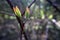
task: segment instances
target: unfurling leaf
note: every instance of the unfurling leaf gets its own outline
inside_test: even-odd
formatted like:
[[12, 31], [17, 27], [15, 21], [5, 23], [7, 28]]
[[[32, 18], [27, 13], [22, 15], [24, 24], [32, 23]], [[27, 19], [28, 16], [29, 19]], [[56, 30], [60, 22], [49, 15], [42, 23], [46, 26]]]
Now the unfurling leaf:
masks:
[[13, 8], [13, 9], [15, 13], [16, 16], [21, 17], [22, 15], [21, 16], [21, 12], [18, 7], [18, 6], [14, 7]]
[[25, 17], [28, 18], [29, 18], [30, 12], [29, 8], [27, 6], [25, 13]]

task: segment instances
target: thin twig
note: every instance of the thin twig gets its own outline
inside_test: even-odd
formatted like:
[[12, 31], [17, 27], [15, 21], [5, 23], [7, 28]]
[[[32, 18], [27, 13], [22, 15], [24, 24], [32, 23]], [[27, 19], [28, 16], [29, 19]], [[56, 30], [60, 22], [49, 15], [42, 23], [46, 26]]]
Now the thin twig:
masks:
[[36, 2], [36, 0], [34, 0], [28, 7], [29, 9], [32, 5], [32, 4]]
[[[24, 24], [22, 20], [17, 16], [16, 17], [20, 25], [21, 29], [21, 35], [22, 33], [23, 32], [25, 39], [28, 40], [28, 39], [25, 32], [24, 31]], [[10, 6], [13, 11], [13, 7], [14, 7], [11, 2], [10, 0], [6, 0]], [[30, 8], [31, 6], [35, 1], [35, 0], [27, 7]], [[25, 10], [24, 13], [22, 14], [25, 14]], [[22, 36], [20, 37], [22, 38]], [[21, 40], [22, 40], [23, 39], [21, 39]]]
[[[36, 0], [34, 0], [28, 7], [29, 9], [32, 5], [32, 4], [36, 2]], [[26, 9], [22, 14], [22, 16], [24, 16]]]
[[[23, 30], [24, 31], [23, 26], [24, 28], [24, 23], [23, 22], [17, 15], [16, 17], [19, 23], [21, 28], [21, 33], [20, 31], [21, 35]], [[10, 0], [6, 0], [10, 6], [13, 11], [13, 5], [12, 5]], [[27, 36], [26, 36], [25, 32], [24, 32], [23, 32], [25, 39], [28, 40]], [[22, 38], [22, 34], [21, 37]], [[21, 39], [21, 40], [22, 40], [23, 39]]]

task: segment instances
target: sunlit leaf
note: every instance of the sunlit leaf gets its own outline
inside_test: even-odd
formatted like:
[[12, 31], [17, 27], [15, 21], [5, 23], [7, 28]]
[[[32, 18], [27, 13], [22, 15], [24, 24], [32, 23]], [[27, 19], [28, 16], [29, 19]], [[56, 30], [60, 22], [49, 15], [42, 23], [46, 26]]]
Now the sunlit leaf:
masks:
[[45, 18], [44, 14], [44, 11], [42, 10], [40, 10], [40, 14], [42, 20], [43, 19]]
[[21, 12], [18, 7], [18, 6], [14, 7], [13, 8], [13, 9], [15, 13], [16, 16], [21, 17]]
[[53, 17], [53, 15], [52, 14], [47, 18], [52, 19]]

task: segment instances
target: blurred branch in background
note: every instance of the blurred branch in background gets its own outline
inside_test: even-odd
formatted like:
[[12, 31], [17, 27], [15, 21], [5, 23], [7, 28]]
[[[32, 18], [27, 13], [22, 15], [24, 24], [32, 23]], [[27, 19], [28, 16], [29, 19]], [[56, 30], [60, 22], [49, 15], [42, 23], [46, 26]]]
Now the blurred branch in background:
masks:
[[16, 16], [12, 13], [12, 14], [8, 12], [2, 11], [0, 11], [0, 14], [12, 16]]
[[60, 12], [60, 9], [57, 9], [59, 8], [55, 5], [49, 0], [47, 0], [56, 10], [56, 11]]

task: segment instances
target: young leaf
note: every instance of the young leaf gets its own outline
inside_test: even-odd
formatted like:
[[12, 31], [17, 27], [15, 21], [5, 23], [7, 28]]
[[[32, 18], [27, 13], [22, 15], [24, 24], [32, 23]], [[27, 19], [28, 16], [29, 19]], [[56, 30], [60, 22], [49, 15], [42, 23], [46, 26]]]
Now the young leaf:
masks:
[[52, 19], [53, 17], [53, 15], [52, 14], [47, 18]]
[[14, 7], [13, 8], [13, 9], [15, 13], [16, 16], [21, 17], [22, 15], [21, 16], [21, 12], [18, 7], [18, 6]]
[[25, 13], [26, 18], [29, 18], [30, 14], [30, 11], [28, 7], [27, 6]]

